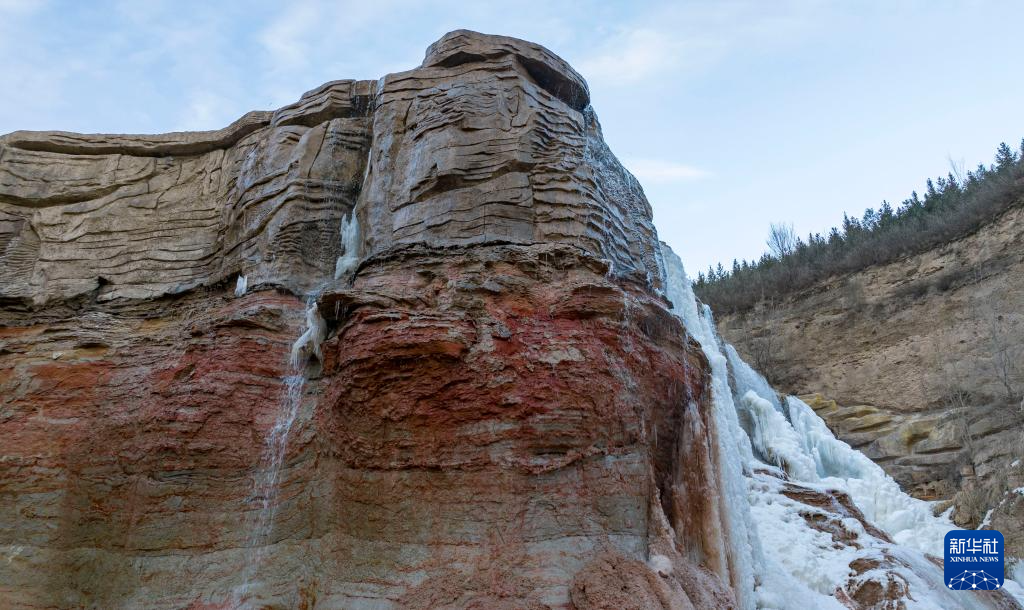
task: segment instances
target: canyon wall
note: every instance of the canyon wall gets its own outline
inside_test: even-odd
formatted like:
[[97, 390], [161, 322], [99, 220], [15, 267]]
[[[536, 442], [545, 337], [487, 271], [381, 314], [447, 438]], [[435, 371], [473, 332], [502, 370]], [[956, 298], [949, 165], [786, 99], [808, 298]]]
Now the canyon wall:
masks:
[[335, 81], [274, 112], [252, 112], [222, 131], [147, 136], [17, 132], [0, 137], [0, 592], [4, 608], [720, 608], [734, 605], [707, 418], [706, 361], [661, 295], [661, 253], [642, 188], [605, 147], [583, 78], [546, 49], [520, 40], [458, 31], [431, 46], [421, 67], [374, 81]]
[[[728, 346], [719, 344], [711, 317], [701, 315], [679, 260], [662, 252], [643, 190], [605, 145], [584, 79], [544, 47], [514, 39], [456, 30], [429, 47], [421, 67], [372, 81], [332, 81], [275, 112], [252, 112], [221, 131], [150, 136], [23, 132], [0, 136], [0, 602], [2, 608], [547, 609], [902, 608], [938, 600], [947, 607], [1020, 608], [1003, 590], [956, 599], [922, 549], [900, 546], [845, 490], [819, 486], [819, 476], [802, 453], [775, 460], [798, 432], [766, 399], [730, 393]], [[749, 436], [763, 423], [790, 435], [752, 434], [762, 462], [756, 461]], [[835, 443], [826, 430], [815, 430], [815, 443]], [[821, 422], [805, 415], [800, 431]]]
[[960, 525], [978, 527], [992, 508], [987, 524], [1005, 533], [1010, 554], [1024, 557], [1024, 496], [1015, 490], [1024, 487], [1024, 287], [1024, 208], [1017, 205], [971, 234], [926, 252], [831, 280], [773, 303], [763, 303], [748, 312], [719, 317], [719, 330], [750, 361], [757, 364], [782, 391], [802, 395], [840, 437], [868, 455], [917, 497], [955, 502], [954, 520]]

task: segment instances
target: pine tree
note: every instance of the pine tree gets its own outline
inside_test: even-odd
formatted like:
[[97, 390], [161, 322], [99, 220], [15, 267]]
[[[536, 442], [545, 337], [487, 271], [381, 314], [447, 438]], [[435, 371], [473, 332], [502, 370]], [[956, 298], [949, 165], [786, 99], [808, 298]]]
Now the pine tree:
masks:
[[891, 225], [895, 218], [892, 206], [888, 202], [883, 200], [882, 204], [880, 207], [878, 217], [878, 225], [883, 228]]
[[995, 158], [997, 170], [1001, 171], [1009, 168], [1016, 164], [1017, 156], [1015, 152], [1004, 142], [998, 146]]
[[878, 209], [866, 208], [861, 217], [844, 214], [842, 224], [825, 234], [809, 233], [806, 242], [796, 236], [789, 225], [773, 223], [768, 242], [770, 252], [764, 252], [759, 259], [738, 261], [734, 258], [730, 272], [719, 263], [697, 277], [703, 291], [697, 295], [720, 311], [741, 311], [754, 305], [758, 300], [786, 293], [832, 274], [853, 271], [950, 240], [1024, 200], [1024, 138], [1019, 151], [1002, 142], [997, 149], [992, 165], [979, 164], [975, 170], [964, 172], [956, 169], [945, 176], [927, 180], [923, 199], [916, 190], [897, 207], [884, 200]]

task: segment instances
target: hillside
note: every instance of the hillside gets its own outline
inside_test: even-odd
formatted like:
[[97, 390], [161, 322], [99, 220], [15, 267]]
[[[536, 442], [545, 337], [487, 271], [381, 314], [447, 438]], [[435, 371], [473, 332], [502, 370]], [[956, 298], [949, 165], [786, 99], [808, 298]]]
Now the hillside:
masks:
[[955, 522], [976, 527], [994, 507], [990, 520], [1020, 552], [1024, 497], [1011, 491], [1024, 485], [1024, 425], [1024, 365], [1024, 208], [1014, 205], [969, 234], [917, 254], [822, 280], [794, 293], [756, 303], [750, 310], [717, 315], [721, 334], [783, 391], [805, 396], [838, 435], [876, 461], [917, 497], [955, 501]]

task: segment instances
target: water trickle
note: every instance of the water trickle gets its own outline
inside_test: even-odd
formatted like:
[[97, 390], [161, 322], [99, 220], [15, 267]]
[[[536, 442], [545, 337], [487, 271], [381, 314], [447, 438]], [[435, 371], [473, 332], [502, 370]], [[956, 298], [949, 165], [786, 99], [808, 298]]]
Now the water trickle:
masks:
[[306, 376], [300, 373], [285, 377], [285, 387], [280, 410], [274, 424], [266, 436], [259, 468], [253, 480], [253, 490], [246, 504], [256, 504], [258, 508], [253, 515], [246, 546], [249, 550], [242, 584], [236, 592], [236, 603], [246, 598], [253, 579], [257, 576], [267, 544], [269, 543], [279, 505], [280, 485], [281, 474], [287, 450], [290, 433], [302, 402]]
[[306, 377], [303, 371], [311, 356], [322, 359], [321, 344], [326, 334], [326, 325], [318, 310], [316, 300], [312, 297], [307, 304], [304, 331], [293, 344], [290, 356], [290, 363], [294, 372], [284, 378], [284, 392], [280, 400], [280, 408], [274, 423], [265, 438], [259, 465], [253, 480], [253, 489], [247, 501], [248, 505], [256, 504], [256, 509], [250, 513], [251, 521], [247, 543], [248, 555], [243, 574], [243, 583], [234, 591], [233, 602], [241, 607], [249, 596], [252, 583], [258, 574], [267, 546], [273, 543], [271, 537], [280, 502], [281, 478], [291, 432], [300, 410], [304, 394]]

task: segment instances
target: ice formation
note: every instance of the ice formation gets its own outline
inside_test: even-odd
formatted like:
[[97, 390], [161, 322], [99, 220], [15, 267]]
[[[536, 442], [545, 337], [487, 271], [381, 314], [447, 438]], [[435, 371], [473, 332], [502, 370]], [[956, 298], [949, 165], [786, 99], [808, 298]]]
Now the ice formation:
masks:
[[342, 222], [340, 230], [340, 234], [342, 250], [342, 255], [337, 259], [335, 269], [334, 278], [339, 279], [352, 270], [356, 266], [359, 261], [358, 252], [359, 226], [354, 209]]
[[291, 364], [293, 368], [298, 369], [304, 365], [311, 356], [322, 361], [321, 345], [326, 336], [326, 324], [318, 309], [315, 299], [311, 299], [305, 313], [306, 320], [304, 333], [293, 343], [291, 354]]
[[701, 345], [711, 367], [712, 402], [713, 418], [718, 434], [716, 446], [722, 496], [718, 500], [726, 537], [730, 544], [727, 555], [729, 562], [726, 570], [741, 607], [747, 609], [756, 607], [754, 595], [755, 581], [754, 566], [763, 562], [758, 538], [750, 514], [744, 470], [753, 459], [749, 439], [739, 425], [728, 382], [728, 364], [718, 345], [717, 335], [709, 316], [700, 315], [696, 300], [679, 258], [667, 248], [664, 257], [666, 284], [666, 295], [674, 304], [673, 312], [682, 319], [688, 331]]
[[[913, 597], [906, 600], [908, 608], [973, 608], [978, 600], [948, 591], [941, 572], [924, 554], [942, 557], [944, 534], [955, 527], [947, 513], [935, 517], [931, 504], [911, 497], [874, 462], [834, 436], [823, 421], [807, 404], [792, 395], [781, 400], [764, 378], [743, 361], [736, 351], [717, 336], [710, 308], [698, 305], [680, 260], [667, 246], [664, 252], [666, 294], [690, 335], [700, 343], [711, 367], [712, 408], [717, 429], [724, 527], [729, 536], [729, 574], [743, 608], [844, 608], [832, 594], [851, 578], [884, 582], [895, 568], [885, 567], [854, 575], [849, 562], [866, 554], [892, 556]], [[888, 534], [897, 544], [892, 545], [872, 536], [857, 536], [865, 548], [835, 545], [831, 534], [809, 527], [803, 515], [809, 507], [781, 493], [787, 479], [812, 490], [846, 492], [868, 521]], [[856, 518], [843, 519], [842, 527], [855, 534], [864, 534], [864, 526]], [[1013, 580], [1007, 580], [1006, 591], [1015, 593], [1021, 589]]]
[[655, 572], [664, 577], [673, 573], [673, 565], [671, 559], [664, 555], [654, 554], [649, 559], [648, 564]]

